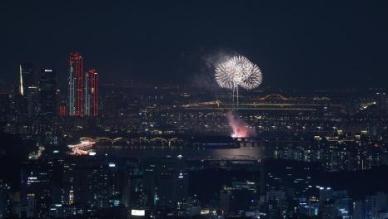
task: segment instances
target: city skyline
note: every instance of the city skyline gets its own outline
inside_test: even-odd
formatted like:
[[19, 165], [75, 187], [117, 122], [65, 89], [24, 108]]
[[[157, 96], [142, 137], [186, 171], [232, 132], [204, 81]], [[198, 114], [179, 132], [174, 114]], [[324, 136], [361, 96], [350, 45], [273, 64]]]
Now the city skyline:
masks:
[[[131, 80], [156, 82], [161, 81], [174, 83], [197, 84], [212, 71], [208, 69], [207, 60], [224, 53], [244, 55], [262, 67], [268, 74], [263, 85], [267, 87], [292, 88], [340, 88], [385, 87], [386, 75], [385, 65], [387, 45], [386, 13], [387, 5], [384, 1], [378, 2], [347, 1], [341, 2], [316, 2], [304, 1], [277, 5], [270, 3], [250, 1], [235, 3], [230, 1], [198, 2], [191, 2], [187, 4], [170, 2], [158, 3], [158, 7], [153, 7], [148, 10], [146, 4], [138, 2], [117, 2], [110, 4], [107, 11], [103, 4], [86, 2], [79, 3], [71, 1], [66, 4], [56, 4], [44, 1], [39, 3], [25, 2], [25, 6], [7, 2], [1, 5], [1, 21], [14, 20], [15, 24], [5, 23], [1, 39], [3, 51], [0, 58], [6, 62], [0, 73], [2, 84], [14, 82], [14, 73], [20, 63], [29, 62], [39, 65], [50, 65], [55, 67], [61, 79], [67, 71], [65, 59], [70, 51], [79, 51], [102, 72], [108, 73], [102, 79], [106, 81]], [[20, 32], [37, 28], [33, 35]], [[11, 13], [17, 9], [18, 13]]]
[[267, 1], [255, 0], [139, 1], [135, 0], [99, 1], [5, 1], [0, 3], [0, 61], [0, 218], [8, 219], [84, 219], [192, 218], [205, 219], [249, 218], [254, 219], [388, 219], [388, 98], [387, 75], [388, 45], [388, 1]]

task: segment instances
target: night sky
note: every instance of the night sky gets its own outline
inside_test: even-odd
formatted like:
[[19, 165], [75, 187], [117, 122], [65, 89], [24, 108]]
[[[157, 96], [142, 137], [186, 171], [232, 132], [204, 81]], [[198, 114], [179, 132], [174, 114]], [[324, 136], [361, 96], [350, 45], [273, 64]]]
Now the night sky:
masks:
[[99, 71], [103, 81], [134, 80], [157, 82], [193, 83], [202, 74], [210, 74], [205, 64], [207, 57], [227, 53], [238, 53], [248, 57], [262, 68], [265, 86], [284, 88], [293, 88], [388, 87], [388, 1], [264, 1], [204, 1], [161, 1], [79, 1], [6, 1], [2, 0], [0, 4], [0, 79], [2, 84], [15, 81], [19, 63], [30, 62], [37, 66], [48, 65], [55, 67], [62, 78], [67, 77], [67, 59], [70, 51], [80, 51], [85, 59], [87, 67], [95, 67]]

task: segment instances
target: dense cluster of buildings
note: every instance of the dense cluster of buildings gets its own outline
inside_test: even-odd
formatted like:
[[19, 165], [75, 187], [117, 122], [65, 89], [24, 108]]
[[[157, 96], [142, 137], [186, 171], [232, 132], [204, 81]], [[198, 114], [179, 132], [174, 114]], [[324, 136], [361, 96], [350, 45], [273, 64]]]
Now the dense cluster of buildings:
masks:
[[[156, 218], [179, 217], [225, 218], [231, 217], [268, 218], [385, 218], [388, 213], [387, 189], [382, 186], [388, 180], [383, 176], [388, 162], [388, 96], [385, 90], [377, 89], [362, 91], [321, 91], [311, 92], [260, 90], [241, 94], [239, 107], [232, 105], [229, 93], [222, 91], [212, 92], [191, 87], [135, 85], [131, 83], [109, 84], [99, 85], [99, 77], [95, 68], [85, 71], [83, 58], [78, 52], [70, 53], [69, 62], [68, 83], [64, 93], [57, 80], [58, 74], [53, 68], [43, 67], [39, 75], [31, 64], [21, 64], [18, 72], [17, 89], [0, 93], [0, 122], [2, 132], [20, 137], [27, 142], [29, 152], [18, 171], [18, 184], [0, 178], [0, 217], [39, 218], [123, 218], [152, 217]], [[362, 191], [352, 181], [327, 180], [336, 174], [349, 175], [363, 181], [373, 178], [377, 184]], [[232, 138], [234, 129], [252, 129], [247, 138]], [[237, 127], [231, 128], [231, 123], [226, 116], [231, 110], [235, 113]], [[0, 156], [7, 156], [8, 151], [1, 151]], [[368, 179], [364, 175], [372, 174]]]
[[[348, 188], [340, 188], [341, 178], [338, 182], [325, 180], [330, 175], [317, 165], [311, 165], [301, 162], [279, 161], [219, 160], [192, 160], [179, 157], [162, 157], [150, 159], [120, 159], [110, 156], [86, 156], [36, 160], [27, 162], [22, 166], [20, 191], [12, 193], [9, 185], [1, 181], [0, 186], [0, 215], [23, 218], [135, 218], [139, 217], [156, 218], [188, 218], [192, 217], [207, 218], [326, 218], [385, 218], [388, 214], [388, 191], [361, 191], [361, 195], [356, 193], [362, 190], [354, 186], [355, 182], [348, 182]], [[377, 178], [359, 178], [362, 182]]]
[[84, 65], [84, 58], [77, 52], [71, 52], [69, 59], [69, 67], [67, 83], [59, 83], [59, 78], [63, 77], [54, 68], [44, 66], [38, 71], [34, 65], [29, 63], [20, 64], [17, 76], [17, 84], [9, 91], [5, 91], [0, 94], [1, 107], [2, 113], [0, 117], [0, 121], [5, 124], [5, 131], [12, 134], [20, 134], [24, 138], [33, 139], [45, 144], [58, 144], [63, 133], [59, 131], [63, 120], [68, 117], [79, 118], [96, 118], [99, 114], [100, 103], [99, 102], [99, 76], [97, 72], [93, 67], [85, 72]]
[[97, 117], [99, 109], [99, 79], [97, 71], [93, 68], [85, 72], [84, 65], [84, 58], [77, 52], [72, 52], [69, 57], [68, 88], [64, 92], [60, 90], [63, 85], [57, 83], [58, 77], [57, 73], [52, 67], [42, 67], [38, 73], [33, 64], [26, 63], [19, 66], [17, 91], [8, 93], [10, 101], [14, 101], [16, 105], [15, 109], [20, 111], [19, 113], [28, 118], [35, 117], [39, 115], [44, 116], [76, 116], [80, 117], [87, 116]]

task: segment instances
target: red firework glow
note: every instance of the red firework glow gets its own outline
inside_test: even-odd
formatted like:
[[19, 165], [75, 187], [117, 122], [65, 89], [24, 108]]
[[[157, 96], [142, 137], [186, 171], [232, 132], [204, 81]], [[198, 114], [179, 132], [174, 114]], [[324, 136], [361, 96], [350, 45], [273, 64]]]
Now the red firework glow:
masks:
[[227, 116], [228, 122], [232, 130], [231, 137], [234, 138], [245, 138], [254, 137], [256, 134], [255, 129], [248, 126], [248, 124], [240, 119], [239, 117], [231, 112], [228, 112], [226, 116]]

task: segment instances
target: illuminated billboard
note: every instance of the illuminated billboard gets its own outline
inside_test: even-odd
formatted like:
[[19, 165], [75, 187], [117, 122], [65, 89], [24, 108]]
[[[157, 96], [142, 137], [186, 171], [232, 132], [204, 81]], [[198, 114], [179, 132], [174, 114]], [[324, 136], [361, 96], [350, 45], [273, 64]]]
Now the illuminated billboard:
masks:
[[131, 211], [131, 216], [145, 216], [145, 210], [133, 209]]

